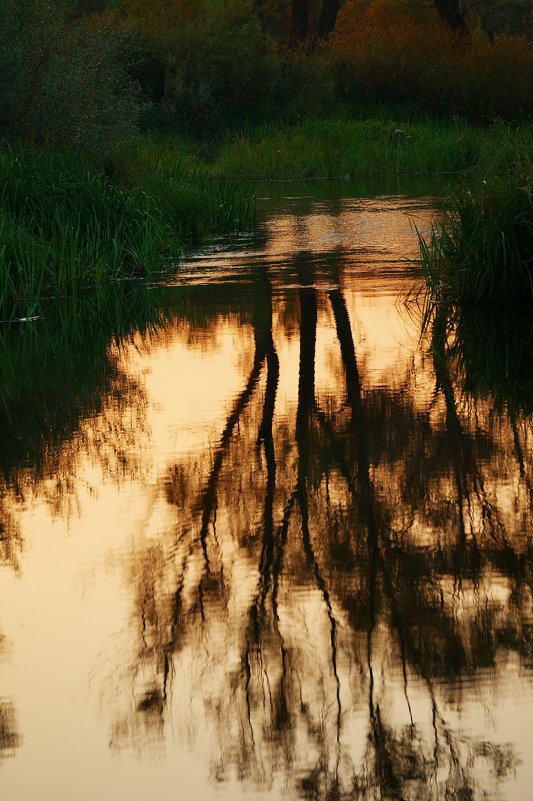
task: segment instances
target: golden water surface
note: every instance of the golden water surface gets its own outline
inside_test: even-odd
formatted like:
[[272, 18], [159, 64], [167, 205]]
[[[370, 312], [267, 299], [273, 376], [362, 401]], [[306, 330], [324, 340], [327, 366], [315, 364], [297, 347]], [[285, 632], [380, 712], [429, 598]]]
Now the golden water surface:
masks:
[[[416, 229], [427, 231], [435, 201], [400, 194], [363, 198], [294, 197], [280, 190], [277, 200], [262, 201], [258, 231], [230, 246], [221, 243], [185, 263], [167, 283], [164, 319], [118, 335], [111, 323], [103, 336], [64, 355], [58, 338], [49, 362], [39, 349], [53, 322], [36, 321], [32, 339], [26, 330], [12, 331], [13, 385], [25, 387], [4, 399], [1, 427], [6, 444], [0, 465], [0, 794], [3, 801], [97, 801], [285, 799], [403, 799], [417, 801], [531, 798], [532, 642], [532, 412], [527, 382], [532, 343], [516, 356], [508, 342], [501, 382], [497, 348], [489, 343], [494, 321], [476, 323], [438, 308], [424, 327], [422, 300], [403, 302], [416, 280]], [[87, 322], [87, 331], [101, 325], [102, 311]]]

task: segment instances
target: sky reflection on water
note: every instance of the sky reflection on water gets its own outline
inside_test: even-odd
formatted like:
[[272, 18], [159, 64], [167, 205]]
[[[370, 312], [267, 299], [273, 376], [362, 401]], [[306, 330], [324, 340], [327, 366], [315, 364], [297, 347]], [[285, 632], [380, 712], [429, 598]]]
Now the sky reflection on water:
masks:
[[531, 332], [503, 314], [462, 316], [455, 309], [437, 309], [424, 331], [420, 308], [400, 303], [415, 279], [416, 232], [429, 224], [432, 202], [403, 195], [375, 199], [285, 198], [265, 203], [258, 234], [231, 252], [209, 251], [190, 261], [166, 287], [85, 306], [78, 335], [61, 312], [4, 337], [0, 531], [0, 780], [5, 801], [157, 799], [462, 799], [529, 800], [533, 698], [531, 577], [532, 449]]

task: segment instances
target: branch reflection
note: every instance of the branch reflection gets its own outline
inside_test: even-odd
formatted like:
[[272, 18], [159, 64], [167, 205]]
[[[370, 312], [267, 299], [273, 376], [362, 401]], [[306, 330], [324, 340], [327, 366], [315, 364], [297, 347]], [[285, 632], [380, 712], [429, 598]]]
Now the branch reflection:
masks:
[[[502, 383], [473, 390], [474, 372], [459, 344], [457, 323], [436, 315], [424, 340], [433, 387], [423, 404], [417, 394], [414, 361], [389, 387], [372, 385], [354, 335], [354, 298], [343, 289], [338, 258], [328, 257], [329, 282], [317, 282], [304, 252], [292, 264], [299, 286], [282, 290], [265, 270], [257, 269], [242, 324], [251, 326], [253, 347], [243, 388], [229, 407], [216, 450], [175, 465], [166, 476], [167, 501], [175, 510], [176, 526], [165, 541], [149, 548], [131, 571], [136, 594], [137, 651], [134, 670], [135, 708], [115, 727], [115, 745], [161, 738], [170, 716], [181, 736], [209, 753], [214, 782], [234, 777], [250, 788], [284, 787], [284, 797], [311, 799], [363, 798], [374, 799], [479, 799], [514, 770], [517, 758], [512, 747], [470, 730], [460, 720], [477, 703], [469, 691], [478, 682], [496, 689], [505, 664], [531, 667], [531, 480], [526, 453], [531, 444], [530, 408], [496, 398]], [[317, 385], [317, 361], [324, 330], [336, 338], [335, 386]], [[296, 338], [299, 349], [297, 396], [282, 390], [283, 357]]]

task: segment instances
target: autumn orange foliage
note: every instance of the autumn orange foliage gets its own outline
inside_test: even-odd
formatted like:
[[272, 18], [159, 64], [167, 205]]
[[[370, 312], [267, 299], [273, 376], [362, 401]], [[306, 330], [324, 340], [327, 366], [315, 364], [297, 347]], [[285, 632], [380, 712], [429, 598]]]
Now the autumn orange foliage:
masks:
[[343, 9], [331, 42], [332, 53], [342, 67], [345, 92], [347, 96], [413, 103], [433, 112], [465, 114], [475, 118], [512, 117], [533, 112], [533, 43], [524, 37], [499, 36], [492, 43], [480, 29], [475, 29], [469, 37], [458, 36], [445, 27], [431, 8], [421, 11], [394, 0], [349, 0]]
[[[468, 17], [470, 36], [457, 36], [446, 27], [431, 2], [424, 7], [412, 0], [348, 0], [342, 6], [334, 32], [327, 43], [318, 45], [312, 38], [299, 50], [287, 51], [288, 0], [262, 0], [260, 15], [251, 0], [122, 0], [118, 10], [94, 16], [92, 24], [130, 29], [137, 38], [138, 54], [136, 74], [148, 97], [175, 120], [191, 120], [216, 126], [221, 119], [314, 114], [342, 99], [353, 105], [364, 101], [405, 103], [429, 112], [446, 115], [457, 114], [483, 121], [497, 117], [514, 118], [533, 113], [533, 41], [523, 36], [498, 36], [491, 42], [476, 16]], [[310, 4], [312, 21], [320, 3]]]

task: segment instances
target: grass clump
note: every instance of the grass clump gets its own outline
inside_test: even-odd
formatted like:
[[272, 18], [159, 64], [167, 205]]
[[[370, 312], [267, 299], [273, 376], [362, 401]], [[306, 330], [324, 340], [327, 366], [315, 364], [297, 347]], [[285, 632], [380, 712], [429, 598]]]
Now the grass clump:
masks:
[[516, 299], [533, 298], [533, 200], [531, 184], [502, 180], [471, 190], [465, 189], [453, 196], [450, 206], [434, 227], [428, 241], [420, 240], [422, 261], [425, 277], [434, 296], [439, 299], [445, 298], [466, 304], [501, 302]]
[[474, 169], [467, 176], [463, 187], [449, 199], [447, 210], [435, 224], [427, 241], [420, 238], [422, 264], [427, 282], [434, 298], [468, 304], [476, 304], [533, 299], [533, 174], [532, 165], [533, 143], [530, 129], [523, 127], [513, 131], [502, 126]]
[[388, 176], [401, 174], [457, 171], [466, 169], [478, 160], [490, 133], [459, 121], [443, 122], [419, 116], [413, 120], [388, 118], [374, 115], [371, 119], [352, 119], [347, 117], [318, 119], [310, 118], [295, 124], [279, 123], [264, 124], [245, 131], [226, 144], [215, 161], [215, 170], [223, 174], [233, 174], [250, 179], [301, 179], [318, 177], [348, 176], [353, 177]]
[[175, 261], [187, 246], [214, 232], [232, 232], [251, 225], [254, 213], [253, 194], [250, 187], [242, 187], [227, 179], [213, 176], [206, 166], [186, 155], [181, 158], [178, 151], [144, 142], [132, 142], [126, 152], [108, 165], [109, 176], [75, 152], [8, 148], [0, 151], [0, 307], [3, 318], [33, 314], [40, 300], [47, 296], [63, 296], [89, 285], [101, 285], [111, 280], [137, 276], [144, 277], [162, 266], [164, 257]]
[[143, 191], [154, 200], [174, 238], [182, 246], [196, 244], [209, 235], [232, 233], [251, 227], [255, 219], [255, 207], [253, 185], [248, 181], [239, 181], [237, 176], [220, 170], [200, 156], [198, 147], [191, 140], [175, 139], [156, 141], [145, 137], [125, 143], [120, 154], [116, 154], [110, 167], [112, 179], [121, 185], [131, 187], [142, 187]]
[[125, 190], [109, 182], [102, 173], [92, 171], [87, 163], [77, 155], [61, 154], [6, 148], [0, 152], [0, 173], [2, 177], [0, 193], [0, 303], [4, 309], [11, 304], [13, 313], [31, 308], [31, 302], [47, 294], [62, 295], [84, 285], [102, 283], [110, 279], [147, 272], [156, 262], [163, 231], [162, 215], [153, 202], [143, 193]]

